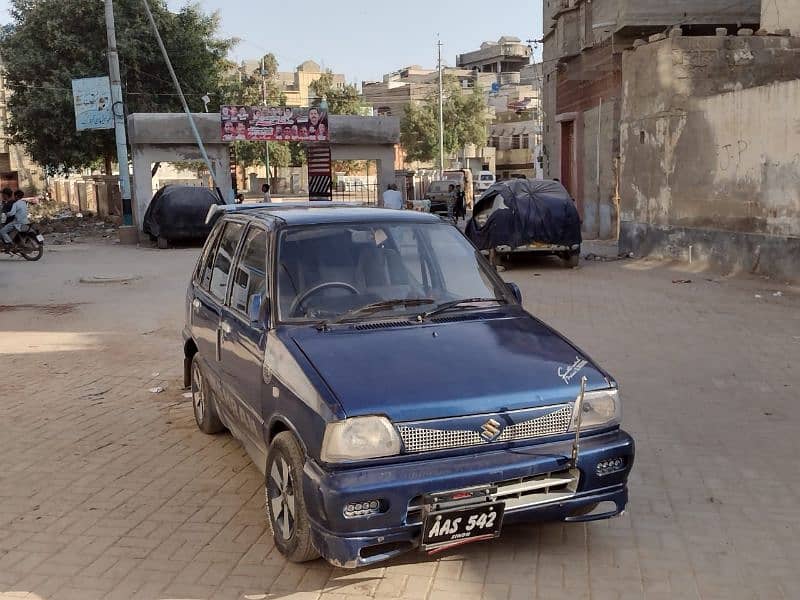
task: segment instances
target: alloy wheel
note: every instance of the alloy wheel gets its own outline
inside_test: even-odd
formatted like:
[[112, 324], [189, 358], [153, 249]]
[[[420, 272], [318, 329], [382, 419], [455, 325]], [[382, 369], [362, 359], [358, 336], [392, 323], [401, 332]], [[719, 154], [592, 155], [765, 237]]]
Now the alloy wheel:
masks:
[[279, 533], [284, 540], [289, 540], [294, 532], [296, 513], [294, 483], [290, 466], [283, 456], [279, 456], [274, 462], [268, 478], [266, 493], [269, 506], [273, 530]]
[[198, 424], [202, 424], [205, 416], [206, 408], [202, 377], [196, 365], [193, 369], [192, 384], [192, 393], [194, 412]]

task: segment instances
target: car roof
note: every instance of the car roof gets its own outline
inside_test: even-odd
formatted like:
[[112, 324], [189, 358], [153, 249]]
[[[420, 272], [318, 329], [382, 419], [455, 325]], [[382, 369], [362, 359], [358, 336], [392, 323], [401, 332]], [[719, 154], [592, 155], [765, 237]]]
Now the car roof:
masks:
[[416, 211], [387, 209], [332, 202], [303, 202], [299, 203], [283, 203], [240, 205], [230, 205], [219, 207], [218, 212], [259, 220], [278, 220], [289, 226], [347, 223], [399, 222], [406, 223], [442, 223], [441, 218], [435, 215]]

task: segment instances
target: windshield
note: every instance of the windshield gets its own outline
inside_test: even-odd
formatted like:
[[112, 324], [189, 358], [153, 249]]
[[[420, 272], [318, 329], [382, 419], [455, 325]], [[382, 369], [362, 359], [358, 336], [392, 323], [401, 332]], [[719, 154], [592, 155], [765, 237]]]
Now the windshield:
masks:
[[492, 181], [494, 178], [494, 176], [489, 174], [490, 175], [481, 175], [480, 179], [482, 180], [480, 181]]
[[446, 302], [473, 298], [504, 299], [504, 294], [478, 260], [476, 251], [456, 229], [446, 224], [385, 223], [346, 225], [341, 224], [293, 228], [282, 232], [279, 243], [277, 285], [279, 316], [280, 321], [298, 322], [336, 319], [351, 313], [359, 319], [374, 315], [412, 315]]

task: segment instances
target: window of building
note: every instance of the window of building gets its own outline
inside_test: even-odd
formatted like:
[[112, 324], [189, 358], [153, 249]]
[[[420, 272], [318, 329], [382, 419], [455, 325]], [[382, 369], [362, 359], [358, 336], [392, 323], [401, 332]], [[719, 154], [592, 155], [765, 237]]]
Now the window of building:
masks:
[[514, 134], [516, 135], [512, 135], [511, 142], [511, 149], [517, 150], [516, 149], [521, 149], [521, 136], [518, 134]]
[[529, 149], [530, 147], [530, 135], [526, 134], [524, 135], [523, 135], [521, 140], [522, 148], [525, 149]]

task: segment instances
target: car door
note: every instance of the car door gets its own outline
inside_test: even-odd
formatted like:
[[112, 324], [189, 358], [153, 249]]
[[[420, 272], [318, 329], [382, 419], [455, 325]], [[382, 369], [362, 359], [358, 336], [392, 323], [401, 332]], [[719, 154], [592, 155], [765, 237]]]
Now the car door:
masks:
[[214, 228], [208, 239], [197, 267], [191, 292], [189, 311], [189, 322], [192, 336], [197, 346], [199, 355], [212, 371], [206, 375], [211, 376], [216, 362], [216, 344], [217, 330], [219, 326], [219, 310], [218, 303], [210, 293], [209, 288], [221, 235], [225, 224], [222, 222]]
[[234, 414], [226, 400], [225, 389], [228, 383], [222, 378], [221, 361], [221, 344], [223, 332], [221, 327], [222, 311], [227, 298], [233, 264], [244, 228], [243, 222], [226, 221], [222, 227], [218, 243], [208, 270], [204, 275], [203, 283], [193, 303], [199, 332], [198, 348], [204, 358], [209, 371], [209, 382], [215, 394], [218, 410], [226, 414], [222, 416], [228, 423]]
[[263, 315], [268, 304], [267, 296], [267, 252], [268, 228], [260, 224], [251, 224], [246, 232], [231, 273], [231, 281], [229, 299], [222, 311], [221, 326], [221, 367], [230, 404], [237, 413], [237, 420], [242, 426], [240, 439], [251, 446], [248, 450], [258, 465], [266, 455], [266, 448], [261, 404], [263, 383], [262, 370], [266, 338], [266, 328]]

